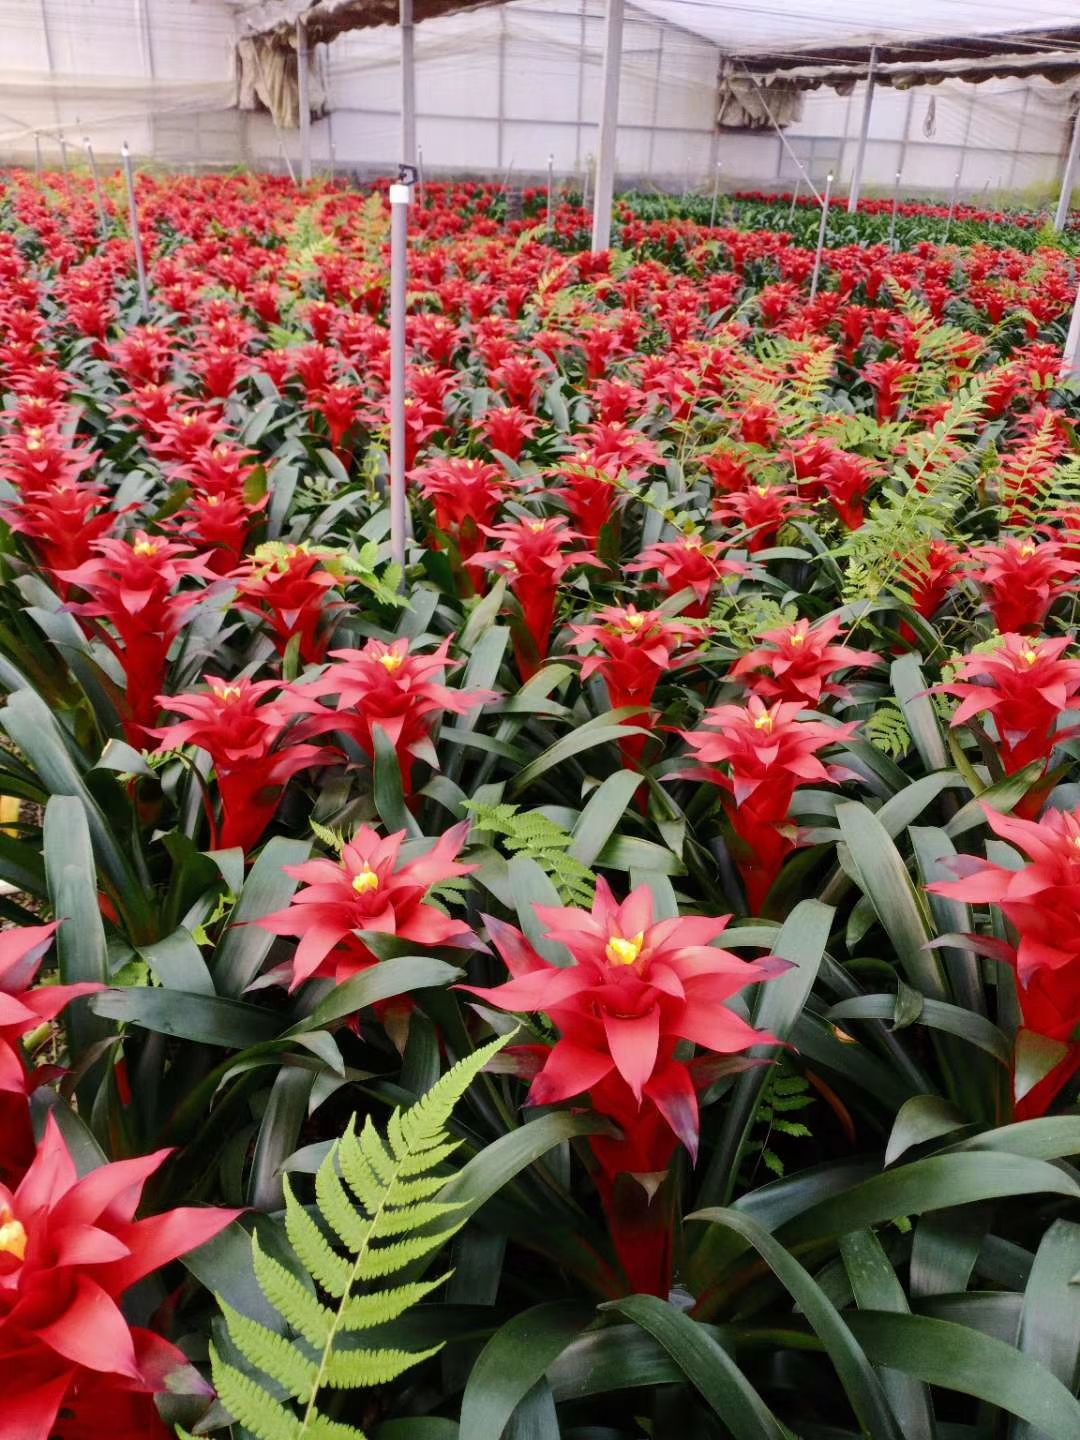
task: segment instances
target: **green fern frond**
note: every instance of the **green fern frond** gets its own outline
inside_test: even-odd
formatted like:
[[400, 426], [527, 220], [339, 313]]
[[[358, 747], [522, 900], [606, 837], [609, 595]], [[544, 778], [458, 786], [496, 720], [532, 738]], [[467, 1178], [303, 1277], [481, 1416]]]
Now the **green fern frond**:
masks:
[[869, 507], [866, 523], [850, 533], [834, 554], [844, 566], [844, 601], [873, 600], [883, 593], [903, 593], [902, 573], [926, 554], [933, 539], [952, 533], [959, 512], [974, 490], [980, 475], [979, 457], [973, 457], [971, 442], [980, 421], [987, 381], [977, 376], [956, 394], [943, 419], [928, 430], [910, 433], [904, 438], [904, 456]]
[[877, 707], [872, 715], [863, 723], [861, 733], [878, 750], [896, 760], [903, 759], [911, 749], [912, 737], [902, 710], [896, 705], [886, 702]]
[[346, 843], [346, 838], [343, 833], [312, 819], [309, 823], [312, 832], [320, 842], [337, 855], [341, 854]]
[[286, 1326], [284, 1334], [244, 1316], [218, 1297], [232, 1349], [229, 1362], [211, 1348], [212, 1375], [223, 1407], [256, 1440], [364, 1440], [359, 1429], [324, 1415], [318, 1407], [322, 1391], [361, 1389], [386, 1384], [437, 1353], [439, 1346], [420, 1351], [349, 1345], [344, 1340], [393, 1322], [447, 1280], [447, 1276], [388, 1287], [377, 1285], [440, 1250], [464, 1222], [461, 1205], [437, 1200], [446, 1178], [435, 1172], [458, 1147], [446, 1130], [454, 1107], [480, 1070], [508, 1040], [503, 1036], [457, 1064], [408, 1110], [394, 1112], [382, 1137], [368, 1116], [358, 1132], [354, 1116], [315, 1174], [315, 1206], [306, 1209], [285, 1179], [285, 1229], [293, 1254], [316, 1288], [253, 1243], [253, 1269], [264, 1297]]
[[488, 805], [468, 801], [466, 807], [473, 819], [473, 828], [498, 838], [511, 855], [521, 853], [534, 861], [552, 881], [564, 905], [591, 908], [595, 895], [595, 874], [569, 853], [574, 837], [539, 811], [520, 813], [517, 805], [504, 803]]

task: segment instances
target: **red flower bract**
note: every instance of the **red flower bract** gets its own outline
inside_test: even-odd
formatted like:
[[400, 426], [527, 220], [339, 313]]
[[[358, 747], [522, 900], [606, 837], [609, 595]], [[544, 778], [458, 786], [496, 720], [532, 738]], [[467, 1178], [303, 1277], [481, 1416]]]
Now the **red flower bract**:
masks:
[[624, 1138], [589, 1141], [601, 1168], [601, 1188], [621, 1258], [634, 1282], [664, 1295], [669, 1277], [666, 1256], [645, 1253], [618, 1229], [618, 1215], [611, 1211], [615, 1180], [621, 1174], [663, 1172], [680, 1142], [696, 1157], [699, 1123], [696, 1089], [689, 1068], [676, 1052], [683, 1041], [726, 1056], [773, 1038], [754, 1029], [726, 1004], [747, 986], [772, 978], [788, 967], [777, 960], [748, 962], [712, 945], [731, 918], [679, 917], [656, 921], [651, 890], [642, 885], [620, 904], [600, 877], [593, 909], [534, 907], [549, 939], [567, 946], [576, 964], [565, 969], [546, 962], [516, 928], [485, 916], [486, 929], [513, 977], [496, 988], [462, 987], [504, 1011], [546, 1013], [559, 1033], [530, 1088], [530, 1104], [554, 1105], [588, 1093], [594, 1108], [620, 1125]]
[[108, 1413], [112, 1394], [153, 1393], [164, 1388], [161, 1359], [170, 1350], [174, 1368], [187, 1363], [182, 1353], [128, 1325], [117, 1302], [142, 1278], [217, 1235], [238, 1211], [183, 1208], [138, 1221], [134, 1217], [146, 1180], [162, 1165], [170, 1152], [104, 1165], [80, 1178], [55, 1121], [50, 1115], [42, 1144], [15, 1192], [0, 1185], [0, 1372], [5, 1377], [1, 1429], [10, 1440], [49, 1440], [62, 1405], [80, 1409], [80, 1396], [92, 1389], [99, 1421]]
[[[417, 758], [437, 767], [438, 759], [431, 738], [441, 713], [463, 714], [498, 697], [492, 691], [451, 689], [441, 682], [445, 671], [460, 664], [448, 659], [449, 640], [429, 654], [413, 653], [406, 638], [388, 644], [373, 638], [361, 649], [331, 651], [332, 663], [313, 682], [292, 688], [285, 700], [290, 711], [308, 716], [297, 732], [297, 739], [335, 730], [347, 735], [373, 760], [376, 752], [375, 731], [380, 729], [395, 748], [406, 796], [411, 792], [413, 763]], [[334, 710], [310, 702], [329, 696], [338, 697]]]
[[302, 770], [340, 758], [334, 750], [309, 744], [281, 743], [296, 714], [265, 698], [281, 688], [278, 681], [254, 682], [241, 678], [231, 682], [207, 675], [208, 691], [201, 694], [157, 697], [161, 708], [188, 717], [184, 720], [153, 731], [159, 742], [158, 754], [189, 744], [199, 746], [211, 756], [221, 797], [222, 824], [214, 839], [215, 848], [236, 846], [248, 853], [257, 843], [276, 812], [285, 782]]
[[1025, 1096], [1019, 1097], [1018, 1119], [1042, 1114], [1080, 1065], [1080, 1047], [1075, 1038], [1080, 1021], [1080, 811], [1050, 811], [1038, 822], [1001, 815], [986, 804], [982, 805], [991, 831], [1026, 855], [1031, 862], [1018, 871], [967, 855], [951, 861], [949, 866], [964, 878], [928, 885], [929, 892], [971, 904], [992, 904], [1002, 912], [1018, 936], [1016, 947], [1005, 946], [1004, 956], [1016, 969], [1023, 1024], [1029, 1030], [1069, 1046], [1064, 1058]]
[[790, 821], [791, 800], [796, 789], [807, 783], [827, 783], [853, 778], [848, 770], [821, 761], [818, 752], [851, 736], [857, 724], [833, 725], [800, 717], [806, 708], [802, 702], [777, 703], [768, 708], [759, 696], [753, 696], [745, 707], [724, 704], [705, 713], [706, 729], [682, 734], [704, 766], [682, 774], [687, 778], [702, 779], [723, 787], [731, 826], [744, 846], [738, 862], [752, 912], [759, 911], [785, 859], [797, 844], [797, 831]]
[[27, 1098], [35, 1086], [35, 1075], [28, 1069], [19, 1042], [21, 1037], [57, 1016], [73, 999], [100, 991], [102, 985], [88, 982], [66, 985], [44, 985], [31, 988], [58, 925], [53, 924], [15, 928], [0, 933], [0, 1182], [12, 1183], [20, 1177], [33, 1156], [33, 1142]]
[[455, 862], [467, 838], [468, 824], [460, 824], [445, 832], [427, 854], [402, 863], [400, 857], [405, 831], [384, 838], [365, 825], [342, 850], [340, 861], [317, 859], [286, 868], [286, 873], [304, 883], [287, 908], [257, 921], [260, 927], [278, 935], [293, 936], [299, 940], [292, 963], [291, 991], [313, 977], [331, 978], [338, 984], [378, 962], [357, 932], [382, 932], [415, 944], [427, 946], [474, 944], [469, 925], [444, 913], [427, 899], [429, 889], [447, 880], [469, 874], [475, 867]]
[[873, 666], [880, 662], [873, 651], [859, 651], [835, 641], [842, 636], [841, 620], [833, 615], [813, 626], [805, 619], [764, 632], [761, 638], [765, 643], [741, 658], [731, 670], [732, 679], [744, 679], [751, 691], [763, 699], [802, 703], [816, 708], [823, 697], [846, 697], [849, 693], [847, 686], [837, 683], [835, 677], [843, 670]]

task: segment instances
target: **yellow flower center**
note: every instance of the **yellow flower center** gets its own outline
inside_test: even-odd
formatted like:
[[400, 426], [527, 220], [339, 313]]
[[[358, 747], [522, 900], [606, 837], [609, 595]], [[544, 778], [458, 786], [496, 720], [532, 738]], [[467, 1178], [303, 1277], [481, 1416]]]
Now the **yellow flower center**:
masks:
[[528, 529], [535, 534], [541, 533], [545, 527], [545, 521], [529, 521], [528, 524]]
[[640, 932], [630, 940], [617, 936], [611, 936], [605, 950], [606, 957], [611, 965], [626, 966], [634, 964], [638, 959], [644, 944], [644, 932]]
[[148, 540], [144, 540], [135, 543], [133, 547], [133, 553], [138, 556], [143, 557], [148, 557], [153, 556], [156, 552], [156, 546], [153, 541]]
[[1036, 552], [1036, 548], [1035, 544], [1029, 541], [1024, 543], [1020, 548], [1020, 554], [1024, 559], [1031, 558]]
[[755, 487], [757, 495], [764, 497], [768, 495], [768, 487], [764, 486]]
[[29, 440], [26, 445], [26, 451], [33, 453], [39, 451], [42, 447], [40, 441], [34, 440]]
[[229, 703], [241, 697], [242, 691], [239, 686], [228, 685], [224, 687], [218, 692], [221, 699], [224, 703]]
[[402, 655], [392, 652], [388, 652], [378, 658], [378, 661], [388, 673], [393, 673], [402, 666], [404, 657]]
[[766, 732], [771, 732], [773, 725], [773, 716], [767, 712], [756, 717], [753, 723], [756, 730], [760, 730]]
[[21, 1262], [25, 1257], [28, 1240], [26, 1231], [22, 1223], [13, 1217], [10, 1211], [6, 1209], [0, 1211], [0, 1254], [9, 1254]]
[[1033, 666], [1038, 660], [1038, 653], [1034, 648], [1029, 648], [1022, 652], [1022, 657], [1028, 666]]
[[791, 635], [790, 639], [792, 647], [801, 647], [805, 642], [805, 637], [803, 634], [796, 632]]
[[358, 894], [366, 894], [379, 889], [379, 879], [376, 873], [366, 863], [363, 869], [352, 878], [352, 888]]
[[640, 631], [644, 624], [646, 617], [640, 614], [634, 614], [626, 617], [626, 625], [633, 631]]

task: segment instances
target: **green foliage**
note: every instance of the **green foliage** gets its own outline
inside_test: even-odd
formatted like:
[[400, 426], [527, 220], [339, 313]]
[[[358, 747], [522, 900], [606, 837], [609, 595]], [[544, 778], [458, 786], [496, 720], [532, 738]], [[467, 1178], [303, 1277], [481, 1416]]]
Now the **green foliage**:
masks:
[[874, 712], [862, 724], [860, 734], [879, 750], [894, 760], [901, 760], [910, 752], [912, 743], [911, 733], [903, 713], [899, 706], [886, 700], [878, 704]]
[[285, 1229], [299, 1270], [284, 1266], [252, 1241], [253, 1266], [262, 1295], [288, 1328], [284, 1335], [245, 1316], [219, 1297], [230, 1344], [227, 1352], [211, 1347], [213, 1379], [222, 1403], [237, 1422], [259, 1440], [364, 1440], [359, 1428], [331, 1419], [321, 1407], [325, 1391], [349, 1391], [386, 1384], [436, 1353], [440, 1345], [416, 1352], [354, 1341], [398, 1318], [445, 1282], [448, 1277], [386, 1285], [386, 1281], [430, 1259], [464, 1223], [461, 1204], [436, 1198], [446, 1182], [442, 1167], [459, 1146], [446, 1130], [454, 1107], [477, 1074], [507, 1041], [502, 1037], [448, 1070], [409, 1110], [393, 1112], [383, 1138], [368, 1117], [358, 1134], [354, 1118], [316, 1171], [314, 1210], [304, 1207], [285, 1181]]
[[473, 817], [474, 830], [496, 836], [510, 855], [523, 854], [536, 863], [552, 881], [564, 904], [588, 908], [592, 905], [595, 888], [595, 877], [592, 871], [568, 853], [574, 839], [567, 831], [537, 810], [522, 813], [517, 805], [506, 803], [491, 805], [468, 801], [465, 807]]
[[909, 435], [904, 442], [905, 453], [878, 497], [871, 502], [865, 525], [851, 532], [835, 553], [844, 568], [844, 599], [848, 602], [876, 598], [883, 593], [905, 594], [900, 572], [905, 563], [916, 566], [934, 539], [951, 533], [961, 508], [973, 492], [981, 471], [969, 448], [981, 416], [986, 382], [976, 377], [958, 392], [942, 420], [930, 429]]
[[776, 1176], [781, 1177], [786, 1173], [786, 1163], [773, 1147], [773, 1137], [780, 1136], [795, 1140], [812, 1139], [812, 1132], [807, 1125], [790, 1117], [804, 1111], [815, 1103], [808, 1082], [803, 1075], [794, 1071], [787, 1059], [781, 1058], [770, 1071], [764, 1087], [747, 1148], [749, 1156], [754, 1164], [759, 1160]]

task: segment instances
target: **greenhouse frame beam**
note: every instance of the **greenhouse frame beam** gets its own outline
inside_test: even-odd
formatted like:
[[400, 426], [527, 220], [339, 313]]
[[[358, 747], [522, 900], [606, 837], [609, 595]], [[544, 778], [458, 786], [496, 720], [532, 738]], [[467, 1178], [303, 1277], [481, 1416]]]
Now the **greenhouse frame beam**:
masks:
[[[1026, 54], [1037, 64], [1039, 51], [1051, 53], [1072, 48], [1080, 41], [1080, 24], [1038, 29], [1004, 31], [984, 36], [959, 36], [906, 41], [898, 44], [876, 44], [880, 65], [918, 65], [933, 62], [992, 61], [995, 57]], [[848, 67], [848, 74], [866, 64], [871, 44], [819, 45], [771, 53], [766, 49], [739, 54], [739, 60], [749, 69], [760, 74], [781, 73], [807, 67]]]
[[1071, 138], [1054, 219], [1054, 229], [1059, 232], [1065, 228], [1070, 208], [1071, 193], [1076, 179], [1077, 166], [1080, 159], [1080, 106], [1073, 118]]
[[610, 247], [612, 211], [614, 190], [624, 11], [624, 0], [606, 0], [603, 58], [601, 111], [591, 247], [594, 254]]
[[866, 78], [866, 90], [855, 164], [849, 188], [847, 207], [847, 214], [856, 214], [858, 205], [872, 110], [877, 62], [877, 47], [871, 47]]

